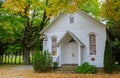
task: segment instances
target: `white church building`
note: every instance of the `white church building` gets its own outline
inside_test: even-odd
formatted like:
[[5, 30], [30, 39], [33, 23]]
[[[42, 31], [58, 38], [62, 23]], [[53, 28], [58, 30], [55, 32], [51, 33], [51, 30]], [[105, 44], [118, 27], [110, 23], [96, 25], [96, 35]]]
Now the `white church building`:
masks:
[[92, 17], [82, 11], [78, 11], [73, 14], [64, 13], [60, 15], [51, 21], [51, 23], [43, 29], [40, 33], [43, 34], [45, 39], [44, 38], [43, 45], [43, 50], [48, 50], [52, 55], [54, 63], [56, 61], [57, 61], [59, 65], [59, 66], [72, 64], [75, 65], [80, 65], [85, 62], [90, 62], [88, 63], [97, 67], [103, 67], [104, 57], [105, 43], [107, 35], [106, 26]]

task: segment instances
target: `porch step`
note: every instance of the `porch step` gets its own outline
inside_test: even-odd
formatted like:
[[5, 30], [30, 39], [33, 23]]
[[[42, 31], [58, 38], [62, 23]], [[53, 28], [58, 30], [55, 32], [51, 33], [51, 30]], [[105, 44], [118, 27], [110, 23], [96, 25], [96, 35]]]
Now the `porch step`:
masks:
[[65, 65], [63, 66], [62, 66], [58, 68], [57, 68], [55, 72], [58, 73], [76, 73], [75, 70], [77, 66]]

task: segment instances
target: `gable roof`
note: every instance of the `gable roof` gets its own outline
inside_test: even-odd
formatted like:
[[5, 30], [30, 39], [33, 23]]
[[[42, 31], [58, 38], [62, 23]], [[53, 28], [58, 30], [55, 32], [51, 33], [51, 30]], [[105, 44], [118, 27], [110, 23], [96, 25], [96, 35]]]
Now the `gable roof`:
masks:
[[[95, 21], [100, 24], [104, 26], [108, 29], [109, 29], [107, 26], [94, 18], [83, 11], [81, 10], [79, 10], [76, 12], [83, 16], [90, 18], [91, 20]], [[39, 33], [41, 34], [45, 31], [52, 26], [53, 22], [54, 23], [61, 17], [65, 14], [68, 14], [64, 12], [58, 16], [49, 24]]]
[[75, 41], [79, 43], [81, 47], [85, 47], [85, 46], [75, 35], [71, 32], [69, 31], [68, 30], [58, 42], [57, 45], [58, 47], [59, 45], [63, 40], [66, 36], [66, 35], [70, 35]]
[[63, 12], [63, 13], [59, 15], [51, 22], [39, 33], [41, 34], [46, 30], [52, 26], [52, 24], [56, 22], [59, 18], [65, 14], [65, 12]]

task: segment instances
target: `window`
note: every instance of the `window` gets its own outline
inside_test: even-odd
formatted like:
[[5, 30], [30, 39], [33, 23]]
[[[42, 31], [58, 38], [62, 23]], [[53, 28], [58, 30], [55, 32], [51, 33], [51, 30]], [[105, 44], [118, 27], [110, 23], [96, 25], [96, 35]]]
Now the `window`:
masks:
[[57, 38], [58, 37], [54, 36], [52, 38], [52, 54], [53, 56], [57, 55]]
[[70, 22], [70, 23], [74, 23], [74, 16], [72, 15], [71, 14], [69, 18]]
[[96, 38], [95, 34], [91, 34], [90, 36], [89, 34], [89, 41], [90, 51], [90, 55], [96, 55]]

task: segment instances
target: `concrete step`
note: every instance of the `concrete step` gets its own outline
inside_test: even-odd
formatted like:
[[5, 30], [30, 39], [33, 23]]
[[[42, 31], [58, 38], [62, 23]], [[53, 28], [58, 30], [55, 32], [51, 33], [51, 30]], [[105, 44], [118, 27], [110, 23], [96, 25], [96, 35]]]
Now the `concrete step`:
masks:
[[62, 74], [75, 74], [77, 72], [73, 71], [55, 71], [55, 73]]
[[72, 66], [66, 65], [68, 66], [62, 66], [56, 69], [56, 73], [75, 73], [75, 70], [77, 66]]

